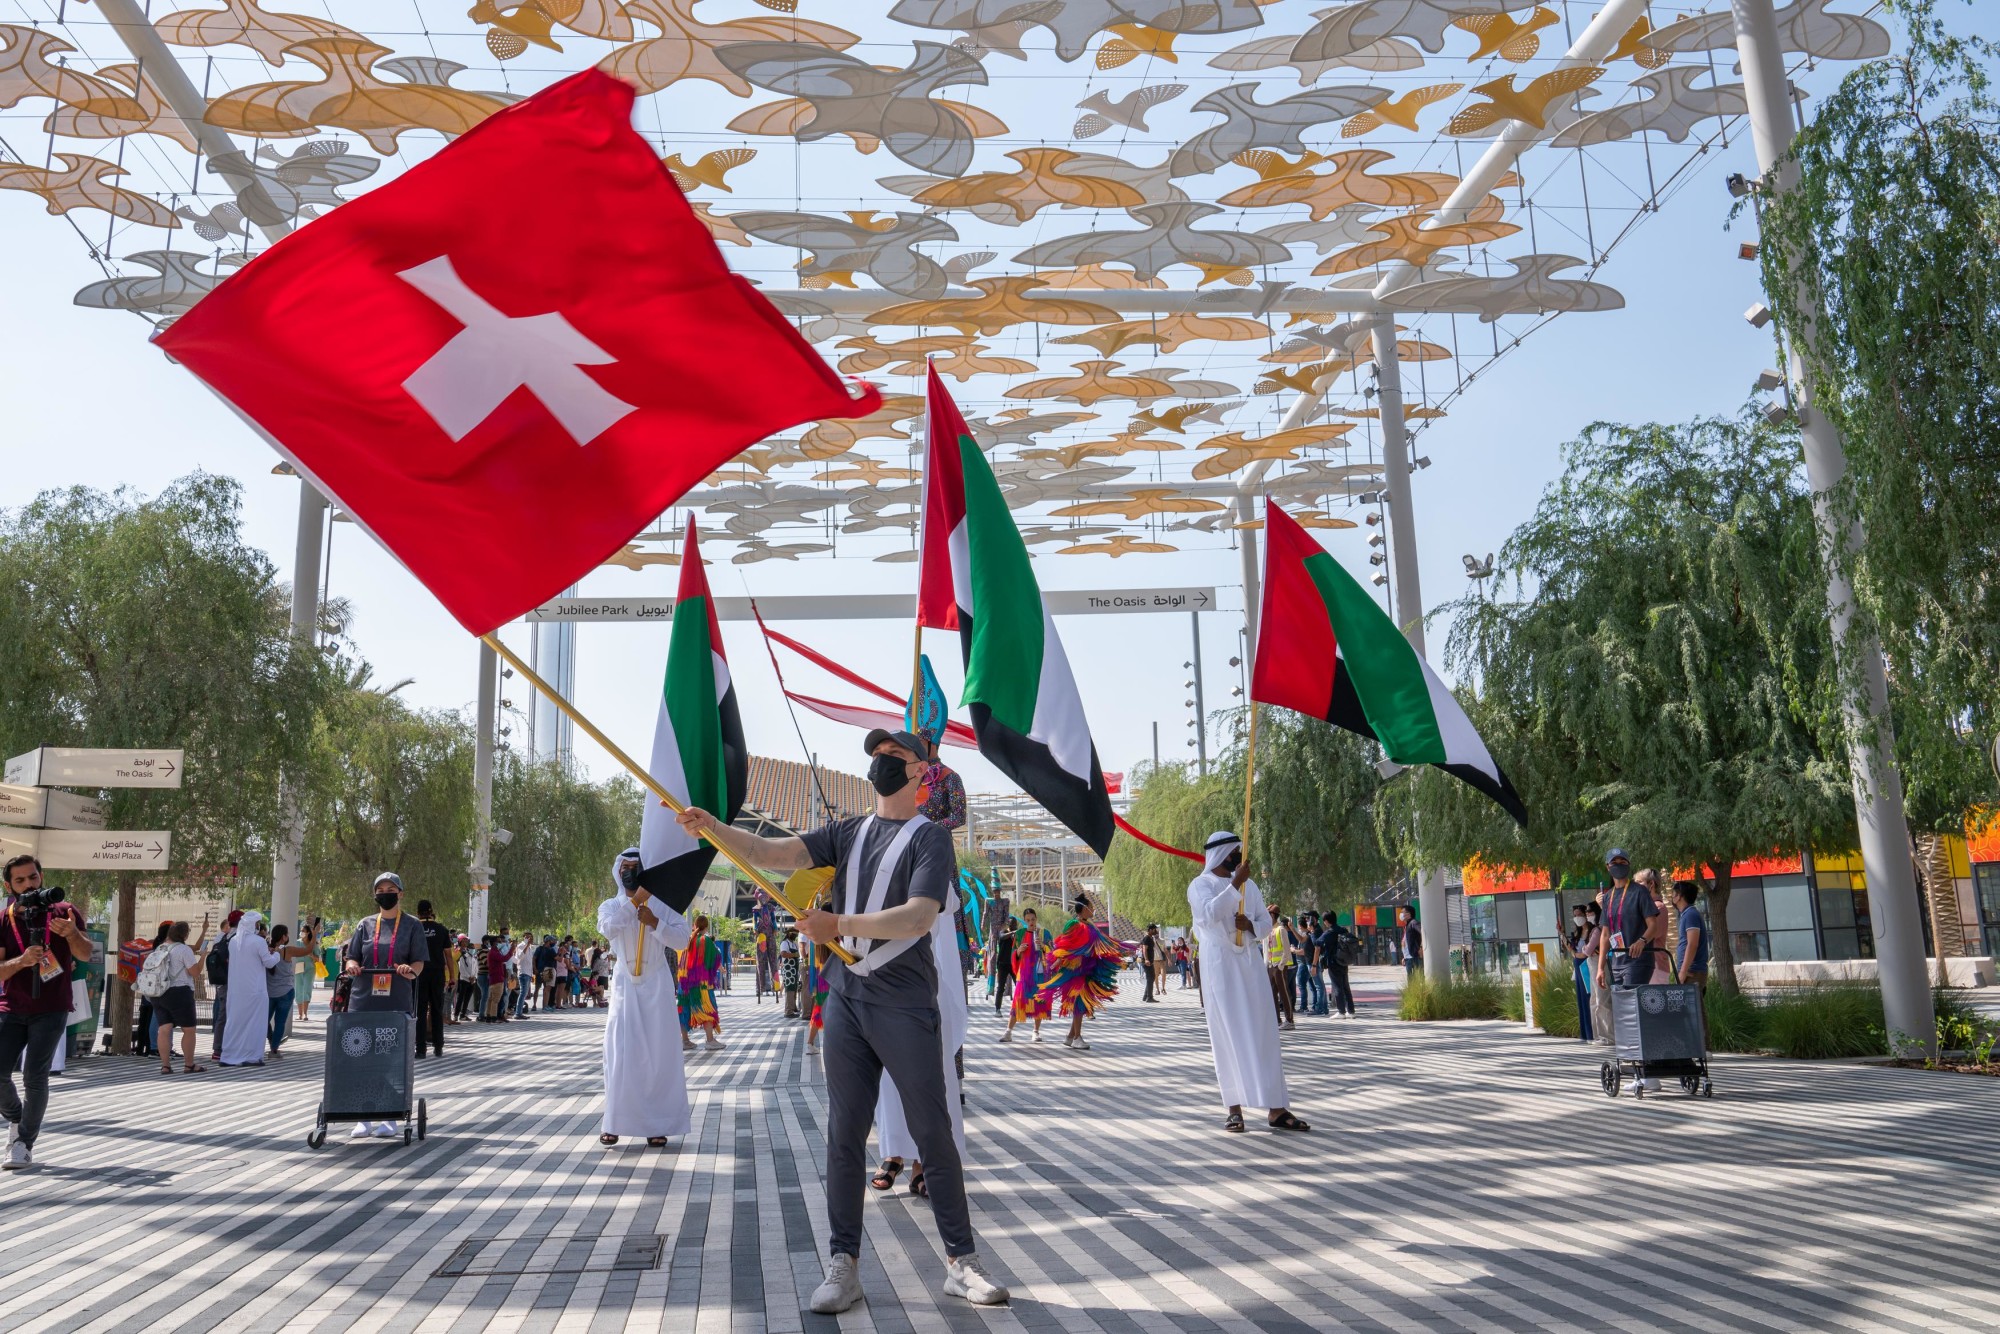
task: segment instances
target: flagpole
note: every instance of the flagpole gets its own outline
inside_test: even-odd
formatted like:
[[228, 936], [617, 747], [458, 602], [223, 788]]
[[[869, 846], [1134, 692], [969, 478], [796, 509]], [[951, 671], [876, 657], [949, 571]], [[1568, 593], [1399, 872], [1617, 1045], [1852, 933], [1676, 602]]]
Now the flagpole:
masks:
[[[1258, 719], [1261, 713], [1253, 699], [1249, 704], [1250, 712], [1249, 734], [1246, 749], [1246, 783], [1241, 837], [1244, 857], [1247, 863], [1255, 770], [1255, 757]], [[1247, 892], [1239, 887], [1239, 915], [1243, 914], [1247, 901]], [[1239, 948], [1243, 943], [1243, 933], [1240, 927], [1236, 933], [1236, 944]]]
[[[632, 776], [677, 814], [687, 809], [685, 805], [587, 719], [565, 698], [500, 641], [497, 634], [489, 633], [480, 638], [579, 728], [598, 744]], [[798, 918], [805, 914], [759, 871], [740, 858], [717, 839], [705, 832], [702, 837], [714, 845], [724, 858], [743, 872], [778, 904]], [[828, 946], [846, 962], [852, 964], [858, 959], [836, 939]]]
[[925, 528], [928, 512], [927, 496], [931, 447], [931, 420], [929, 386], [931, 375], [931, 358], [928, 353], [925, 358], [926, 370], [926, 393], [922, 435], [924, 464], [917, 529], [919, 587], [917, 591], [915, 622], [913, 627], [912, 684], [905, 715], [912, 731], [915, 727], [917, 702], [921, 699], [922, 690], [923, 560], [925, 541]]

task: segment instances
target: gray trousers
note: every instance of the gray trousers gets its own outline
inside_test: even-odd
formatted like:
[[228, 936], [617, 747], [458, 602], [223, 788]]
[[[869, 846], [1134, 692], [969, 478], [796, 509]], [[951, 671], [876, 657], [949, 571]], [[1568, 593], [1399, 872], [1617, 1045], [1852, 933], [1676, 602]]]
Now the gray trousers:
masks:
[[860, 1256], [867, 1175], [867, 1143], [884, 1070], [894, 1079], [912, 1136], [917, 1144], [938, 1232], [948, 1258], [972, 1254], [976, 1248], [965, 1193], [963, 1172], [945, 1092], [939, 1016], [935, 1009], [917, 1010], [856, 1003], [835, 990], [825, 997], [822, 1051], [828, 1091], [827, 1211], [830, 1227], [829, 1252]]

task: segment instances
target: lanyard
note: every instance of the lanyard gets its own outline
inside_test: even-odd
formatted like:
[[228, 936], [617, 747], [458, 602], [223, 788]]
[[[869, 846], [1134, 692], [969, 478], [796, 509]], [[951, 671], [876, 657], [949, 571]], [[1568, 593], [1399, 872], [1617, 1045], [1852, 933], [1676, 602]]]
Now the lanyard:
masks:
[[[382, 968], [382, 926], [385, 914], [378, 912], [375, 922], [375, 929], [372, 941], [373, 954], [375, 967], [372, 971], [387, 971]], [[392, 964], [397, 932], [392, 931], [390, 939], [390, 951]], [[398, 922], [398, 930], [400, 927], [401, 917], [399, 913]]]

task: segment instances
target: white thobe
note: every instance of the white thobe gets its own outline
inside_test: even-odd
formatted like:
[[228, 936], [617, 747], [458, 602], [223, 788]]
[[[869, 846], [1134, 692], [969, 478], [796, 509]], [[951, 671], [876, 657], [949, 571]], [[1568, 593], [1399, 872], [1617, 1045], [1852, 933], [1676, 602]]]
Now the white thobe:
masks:
[[692, 1126], [684, 1072], [676, 987], [667, 949], [685, 949], [693, 935], [690, 921], [655, 898], [647, 904], [659, 919], [659, 927], [643, 929], [634, 900], [621, 893], [601, 904], [597, 915], [598, 933], [607, 940], [615, 959], [603, 1045], [605, 1098], [602, 1133], [646, 1138], [686, 1135]]
[[[1239, 911], [1239, 893], [1224, 875], [1204, 872], [1192, 881], [1187, 891], [1199, 950], [1202, 998], [1223, 1105], [1275, 1109], [1289, 1106], [1279, 1049], [1275, 1005], [1265, 959], [1263, 935], [1254, 928], [1243, 933], [1243, 944], [1236, 944], [1235, 914]], [[1241, 911], [1253, 924], [1270, 920], [1255, 880], [1244, 882]]]
[[[956, 1058], [969, 1029], [969, 1014], [964, 982], [964, 972], [956, 941], [957, 891], [953, 890], [934, 924], [929, 937], [937, 973], [940, 1028], [945, 1093], [952, 1120], [953, 1135], [962, 1159], [967, 1151]], [[876, 1123], [882, 1158], [915, 1159], [921, 1157], [910, 1131], [894, 1081], [885, 1070], [881, 1078], [876, 1111]]]
[[268, 971], [282, 961], [264, 938], [252, 932], [237, 931], [231, 939], [229, 952], [228, 993], [220, 1061], [223, 1065], [251, 1065], [262, 1063], [268, 1039], [270, 1019], [267, 983]]

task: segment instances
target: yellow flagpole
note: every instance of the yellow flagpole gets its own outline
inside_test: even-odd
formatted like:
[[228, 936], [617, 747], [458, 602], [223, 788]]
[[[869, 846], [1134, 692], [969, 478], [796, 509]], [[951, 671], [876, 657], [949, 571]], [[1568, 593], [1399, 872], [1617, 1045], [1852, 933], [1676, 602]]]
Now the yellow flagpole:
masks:
[[[1260, 712], [1254, 700], [1250, 704], [1250, 719], [1248, 739], [1246, 749], [1246, 785], [1241, 835], [1244, 861], [1248, 861], [1248, 853], [1254, 783], [1257, 727]], [[1239, 888], [1239, 914], [1243, 913], [1247, 900], [1247, 894]], [[1239, 948], [1243, 942], [1243, 932], [1239, 929], [1236, 934], [1236, 943]]]
[[[687, 808], [655, 779], [584, 716], [559, 692], [502, 643], [496, 634], [488, 633], [480, 638], [567, 717], [596, 742], [636, 780], [677, 814]], [[715, 838], [704, 833], [704, 838], [716, 847], [724, 858], [743, 872], [778, 904], [798, 918], [805, 914], [759, 871], [745, 862]], [[850, 965], [858, 960], [836, 939], [829, 947]]]

